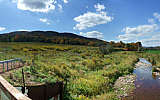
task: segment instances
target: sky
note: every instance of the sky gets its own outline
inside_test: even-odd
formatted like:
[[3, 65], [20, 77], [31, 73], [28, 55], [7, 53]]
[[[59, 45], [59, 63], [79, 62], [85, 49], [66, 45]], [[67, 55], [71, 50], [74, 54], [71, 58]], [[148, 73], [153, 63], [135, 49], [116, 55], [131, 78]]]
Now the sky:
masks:
[[65, 32], [69, 32], [88, 37], [92, 38], [96, 38], [108, 41], [114, 41], [119, 42], [117, 41], [130, 42], [136, 42], [141, 41], [143, 46], [160, 46], [160, 0], [0, 0], [0, 34], [15, 31], [34, 31], [39, 30], [50, 31]]

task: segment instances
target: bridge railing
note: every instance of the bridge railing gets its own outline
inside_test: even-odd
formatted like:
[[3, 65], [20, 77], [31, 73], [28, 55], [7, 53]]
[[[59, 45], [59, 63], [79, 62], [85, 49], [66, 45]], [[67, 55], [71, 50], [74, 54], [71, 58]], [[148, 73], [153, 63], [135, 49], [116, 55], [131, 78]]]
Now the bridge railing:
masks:
[[0, 73], [2, 73], [13, 69], [22, 67], [24, 65], [24, 61], [23, 63], [22, 59], [18, 58], [14, 59], [7, 60], [1, 61], [0, 62]]
[[[1, 76], [0, 77], [0, 100], [31, 100], [31, 99], [24, 95], [9, 83]], [[3, 73], [13, 69], [23, 67], [24, 65], [24, 61], [23, 63], [22, 59], [18, 58], [14, 59], [13, 59], [2, 61], [0, 61], [0, 73]]]
[[31, 100], [31, 99], [24, 95], [20, 92], [14, 87], [9, 83], [1, 76], [0, 77], [0, 100]]

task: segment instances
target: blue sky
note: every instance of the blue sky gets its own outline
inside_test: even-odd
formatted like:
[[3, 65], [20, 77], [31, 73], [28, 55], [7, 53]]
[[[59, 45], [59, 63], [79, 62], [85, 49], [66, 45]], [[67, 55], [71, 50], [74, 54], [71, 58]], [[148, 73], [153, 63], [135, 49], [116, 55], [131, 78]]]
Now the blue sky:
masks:
[[141, 41], [144, 46], [160, 46], [160, 0], [0, 0], [0, 33], [15, 31], [26, 30], [32, 31], [37, 30], [48, 30], [62, 32], [70, 32], [89, 37], [102, 39], [108, 41], [112, 41], [110, 40], [117, 41], [132, 42]]

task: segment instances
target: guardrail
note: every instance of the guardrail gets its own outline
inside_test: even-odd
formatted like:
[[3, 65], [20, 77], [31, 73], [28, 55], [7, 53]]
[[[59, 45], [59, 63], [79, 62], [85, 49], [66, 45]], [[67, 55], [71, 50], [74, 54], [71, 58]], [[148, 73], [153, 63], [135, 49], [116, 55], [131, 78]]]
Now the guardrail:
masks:
[[0, 62], [0, 73], [5, 73], [3, 72], [9, 71], [13, 69], [23, 67], [24, 65], [24, 61], [23, 63], [22, 59], [18, 58], [9, 60], [1, 61]]
[[[31, 100], [31, 99], [24, 95], [14, 87], [1, 76], [0, 77], [0, 100]], [[0, 62], [0, 73], [3, 73], [14, 69], [19, 68], [24, 66], [24, 61], [23, 63], [22, 59], [18, 58], [9, 60], [1, 61]]]
[[31, 99], [24, 95], [9, 83], [1, 76], [0, 77], [0, 100], [31, 100]]

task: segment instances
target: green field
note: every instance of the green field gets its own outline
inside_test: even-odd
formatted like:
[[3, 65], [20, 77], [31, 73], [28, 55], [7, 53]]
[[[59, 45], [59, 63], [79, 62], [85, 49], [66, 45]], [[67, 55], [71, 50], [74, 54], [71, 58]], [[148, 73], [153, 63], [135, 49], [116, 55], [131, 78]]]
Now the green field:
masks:
[[[80, 46], [64, 45], [59, 45], [40, 43], [0, 43], [0, 60], [3, 60], [15, 58], [21, 58], [26, 61], [26, 65], [24, 69], [25, 73], [26, 85], [30, 85], [34, 82], [35, 83], [31, 85], [36, 85], [36, 84], [49, 82], [64, 81], [65, 84], [67, 80], [65, 95], [65, 100], [103, 100], [105, 97], [105, 100], [117, 100], [116, 93], [114, 90], [113, 86], [118, 77], [125, 75], [131, 74], [134, 68], [134, 64], [138, 61], [138, 58], [142, 57], [146, 58], [153, 63], [153, 60], [157, 61], [155, 65], [160, 65], [160, 58], [159, 54], [149, 53], [144, 52], [140, 53], [133, 51], [123, 51], [113, 52], [109, 54], [105, 54], [100, 51], [99, 47]], [[22, 86], [22, 77], [20, 69], [3, 75], [12, 85], [17, 86]]]
[[160, 50], [146, 50], [147, 53], [160, 54]]

